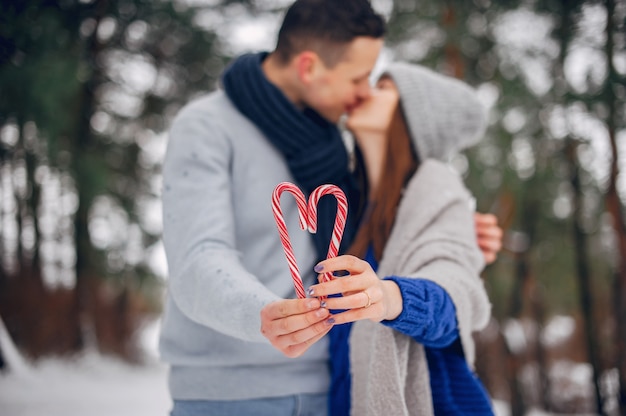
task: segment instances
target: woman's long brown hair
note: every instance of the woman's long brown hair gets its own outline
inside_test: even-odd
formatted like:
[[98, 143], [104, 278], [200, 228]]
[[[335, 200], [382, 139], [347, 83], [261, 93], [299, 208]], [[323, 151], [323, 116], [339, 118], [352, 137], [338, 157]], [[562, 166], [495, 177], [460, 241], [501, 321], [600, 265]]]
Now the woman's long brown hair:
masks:
[[347, 252], [361, 258], [365, 257], [369, 245], [373, 244], [374, 255], [378, 261], [382, 258], [382, 254], [394, 224], [397, 208], [402, 196], [403, 188], [415, 172], [418, 166], [418, 160], [410, 139], [406, 123], [399, 105], [398, 105], [392, 118], [386, 137], [387, 142], [384, 166], [377, 190], [372, 196], [370, 204], [364, 215], [363, 221], [353, 243]]

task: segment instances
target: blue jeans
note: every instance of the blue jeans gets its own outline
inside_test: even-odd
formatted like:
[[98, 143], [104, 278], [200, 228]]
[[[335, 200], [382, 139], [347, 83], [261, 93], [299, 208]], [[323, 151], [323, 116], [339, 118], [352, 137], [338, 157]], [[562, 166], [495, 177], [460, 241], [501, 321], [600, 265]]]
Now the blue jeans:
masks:
[[175, 400], [170, 416], [288, 416], [327, 416], [328, 394], [302, 394], [290, 396], [271, 398], [231, 401], [180, 400]]

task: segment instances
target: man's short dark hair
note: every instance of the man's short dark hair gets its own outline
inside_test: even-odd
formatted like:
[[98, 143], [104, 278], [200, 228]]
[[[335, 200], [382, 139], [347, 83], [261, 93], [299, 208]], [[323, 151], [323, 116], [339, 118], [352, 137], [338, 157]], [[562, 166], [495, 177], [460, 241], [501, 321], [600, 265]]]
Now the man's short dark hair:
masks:
[[295, 55], [305, 50], [313, 50], [324, 60], [325, 65], [332, 66], [338, 62], [341, 57], [346, 46], [357, 37], [383, 38], [385, 31], [385, 23], [383, 17], [375, 12], [372, 8], [369, 0], [296, 0], [287, 11], [278, 35], [278, 40], [275, 52], [281, 62], [286, 63]]

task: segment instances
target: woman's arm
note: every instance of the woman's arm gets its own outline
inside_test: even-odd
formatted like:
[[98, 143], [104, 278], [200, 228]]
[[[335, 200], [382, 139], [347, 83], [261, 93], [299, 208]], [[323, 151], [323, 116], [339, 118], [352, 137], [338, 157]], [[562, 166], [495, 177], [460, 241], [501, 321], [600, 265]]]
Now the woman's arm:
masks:
[[402, 311], [396, 319], [390, 320], [383, 320], [381, 323], [389, 327], [413, 338], [418, 342], [426, 346], [436, 348], [442, 348], [449, 345], [458, 338], [459, 334], [456, 317], [456, 309], [452, 300], [446, 291], [440, 286], [434, 282], [422, 279], [406, 278], [393, 276], [385, 279], [393, 282], [398, 285], [402, 297], [403, 307]]
[[325, 296], [342, 293], [343, 297], [330, 297], [324, 301], [323, 306], [331, 310], [346, 310], [332, 316], [332, 323], [339, 324], [366, 319], [379, 322], [414, 338], [419, 342], [432, 347], [446, 347], [458, 337], [455, 308], [451, 298], [444, 289], [434, 282], [422, 279], [398, 277], [394, 276], [380, 280], [369, 263], [354, 256], [345, 255], [320, 262], [315, 269], [319, 272], [345, 270], [351, 274], [327, 282], [311, 286], [308, 294], [312, 296]]

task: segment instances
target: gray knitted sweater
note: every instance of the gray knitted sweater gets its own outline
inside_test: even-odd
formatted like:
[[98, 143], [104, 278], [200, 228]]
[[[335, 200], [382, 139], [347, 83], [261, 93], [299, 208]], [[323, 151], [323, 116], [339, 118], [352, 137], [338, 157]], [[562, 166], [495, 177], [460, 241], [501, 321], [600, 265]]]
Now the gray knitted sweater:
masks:
[[[188, 104], [179, 114], [171, 127], [163, 174], [163, 236], [169, 271], [169, 286], [160, 342], [161, 357], [171, 366], [169, 385], [173, 399], [231, 400], [281, 396], [302, 393], [326, 393], [329, 388], [327, 339], [322, 339], [297, 359], [288, 358], [272, 346], [260, 333], [260, 309], [277, 298], [295, 298], [294, 288], [271, 209], [271, 193], [278, 183], [293, 180], [284, 159], [251, 122], [237, 111], [221, 90]], [[309, 233], [300, 231], [295, 200], [288, 195], [283, 197], [282, 206], [292, 243], [306, 286], [314, 283], [315, 250]]]

